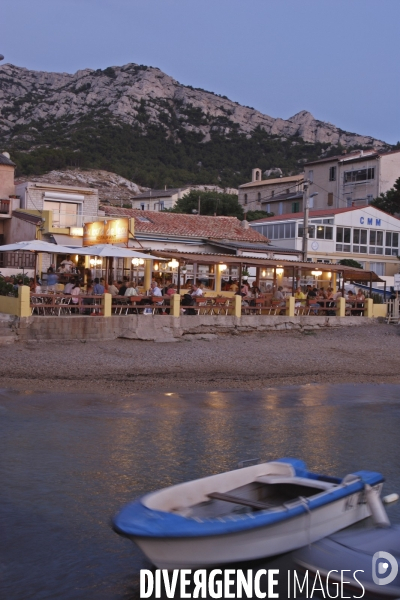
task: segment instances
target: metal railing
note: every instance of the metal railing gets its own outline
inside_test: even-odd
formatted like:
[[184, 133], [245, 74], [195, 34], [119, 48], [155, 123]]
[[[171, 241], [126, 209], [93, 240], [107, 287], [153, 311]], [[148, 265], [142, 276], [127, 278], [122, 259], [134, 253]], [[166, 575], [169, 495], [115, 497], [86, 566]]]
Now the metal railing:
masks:
[[11, 201], [8, 199], [0, 199], [0, 214], [5, 214], [9, 215], [10, 213]]

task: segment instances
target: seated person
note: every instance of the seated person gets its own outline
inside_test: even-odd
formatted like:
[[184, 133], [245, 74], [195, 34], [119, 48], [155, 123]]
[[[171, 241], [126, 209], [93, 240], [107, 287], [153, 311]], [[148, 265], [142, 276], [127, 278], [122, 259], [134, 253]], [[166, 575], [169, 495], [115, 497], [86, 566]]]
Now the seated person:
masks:
[[69, 281], [67, 282], [64, 288], [64, 294], [71, 294], [71, 292], [75, 284], [76, 283], [72, 280]]
[[53, 267], [50, 267], [47, 272], [47, 289], [50, 291], [54, 291], [57, 283], [58, 281], [58, 277], [56, 273], [54, 273]]
[[238, 283], [236, 279], [234, 279], [231, 284], [229, 290], [235, 293], [239, 290], [239, 288]]
[[105, 289], [103, 285], [101, 284], [100, 283], [99, 278], [95, 278], [94, 281], [93, 294], [98, 295], [102, 295], [105, 293]]
[[170, 296], [176, 294], [177, 292], [177, 288], [176, 284], [172, 283], [168, 286], [168, 288], [166, 294], [166, 295]]
[[360, 288], [357, 293], [355, 299], [357, 304], [358, 303], [364, 303], [365, 301], [365, 296]]
[[309, 307], [313, 309], [314, 314], [317, 314], [318, 310], [320, 307], [316, 300], [317, 296], [317, 289], [313, 288], [309, 285], [307, 285], [307, 303]]
[[72, 301], [73, 304], [78, 304], [79, 300], [78, 297], [80, 294], [81, 293], [79, 281], [77, 280], [76, 280], [71, 291]]
[[297, 288], [295, 294], [294, 293], [295, 303], [295, 307], [305, 306], [306, 302], [306, 298], [307, 298], [306, 294], [301, 291], [301, 288]]
[[134, 296], [138, 296], [140, 295], [135, 287], [135, 286], [134, 282], [130, 281], [132, 282], [128, 282], [127, 286], [128, 286], [125, 292], [124, 296], [127, 297]]
[[285, 296], [283, 291], [283, 287], [279, 285], [273, 296], [273, 300], [279, 300], [279, 306], [286, 306]]
[[116, 296], [119, 295], [119, 285], [117, 281], [115, 279], [110, 286], [109, 284], [108, 290], [108, 294], [109, 292], [112, 296]]
[[203, 295], [202, 285], [194, 284], [192, 286], [191, 292], [190, 294], [192, 298], [204, 296]]

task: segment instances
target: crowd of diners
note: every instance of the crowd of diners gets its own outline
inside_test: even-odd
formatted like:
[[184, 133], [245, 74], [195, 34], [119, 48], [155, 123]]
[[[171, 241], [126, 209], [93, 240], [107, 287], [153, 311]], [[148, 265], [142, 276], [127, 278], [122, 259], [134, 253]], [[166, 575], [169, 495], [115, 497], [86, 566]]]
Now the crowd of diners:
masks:
[[[64, 283], [64, 288], [60, 293], [71, 296], [73, 304], [79, 304], [78, 295], [102, 295], [109, 292], [115, 300], [132, 297], [143, 298], [143, 304], [157, 303], [151, 298], [162, 297], [168, 305], [168, 298], [174, 294], [178, 293], [178, 286], [170, 279], [159, 276], [151, 281], [149, 289], [145, 290], [143, 286], [143, 278], [134, 281], [125, 276], [108, 284], [104, 278], [92, 278], [92, 274], [90, 269], [80, 272], [68, 255], [56, 269], [55, 264], [51, 265], [47, 272], [47, 280], [42, 283], [36, 276], [29, 281], [30, 293], [39, 294], [59, 291], [58, 283]], [[250, 284], [246, 276], [240, 280], [233, 278], [221, 281], [221, 296], [225, 292], [242, 296], [242, 306], [254, 306], [257, 298], [264, 297], [282, 308], [286, 308], [286, 297], [292, 295], [292, 291], [285, 292], [283, 286], [279, 285], [275, 287], [271, 284], [265, 285], [262, 293], [255, 280]], [[321, 307], [328, 311], [331, 307], [333, 315], [336, 301], [342, 294], [341, 290], [334, 291], [332, 287], [316, 287], [309, 285], [305, 287], [298, 287], [294, 293], [296, 309], [308, 306], [316, 315]], [[211, 282], [203, 279], [193, 280], [189, 279], [179, 287], [182, 298], [182, 304], [188, 306], [195, 303], [195, 299], [202, 296], [211, 290]], [[345, 291], [346, 308], [363, 305], [365, 297], [361, 289], [356, 294], [351, 291]], [[15, 287], [23, 285], [22, 279], [8, 278]]]

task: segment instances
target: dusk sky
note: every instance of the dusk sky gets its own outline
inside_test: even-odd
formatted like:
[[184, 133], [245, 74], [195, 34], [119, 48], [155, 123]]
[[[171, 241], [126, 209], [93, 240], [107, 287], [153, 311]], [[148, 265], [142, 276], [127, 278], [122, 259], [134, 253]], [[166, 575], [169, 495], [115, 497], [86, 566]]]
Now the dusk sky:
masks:
[[88, 67], [95, 69], [132, 62], [157, 67], [182, 83], [215, 92], [274, 117], [288, 118], [301, 110], [309, 110], [317, 119], [328, 121], [345, 130], [375, 137], [394, 144], [400, 140], [400, 47], [398, 30], [400, 21], [400, 0], [99, 0], [14, 0], [1, 3], [0, 50], [6, 62], [36, 70], [74, 72]]

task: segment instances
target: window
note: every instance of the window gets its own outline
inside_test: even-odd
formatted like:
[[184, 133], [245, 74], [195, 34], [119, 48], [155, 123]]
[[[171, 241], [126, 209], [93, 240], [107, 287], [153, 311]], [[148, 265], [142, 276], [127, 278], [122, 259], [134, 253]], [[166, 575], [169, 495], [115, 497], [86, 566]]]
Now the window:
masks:
[[337, 227], [336, 230], [336, 251], [351, 252], [351, 247], [350, 245], [351, 241], [351, 228]]
[[322, 225], [318, 225], [316, 228], [316, 238], [319, 239], [323, 239], [332, 240], [333, 238], [333, 228], [328, 226], [328, 227]]
[[374, 272], [379, 276], [384, 276], [385, 274], [385, 263], [379, 262], [370, 262], [370, 270]]
[[300, 210], [300, 202], [292, 202], [292, 213], [298, 213]]
[[274, 197], [274, 192], [275, 194], [274, 190], [272, 190], [271, 195], [271, 197]]
[[369, 253], [372, 254], [379, 254], [379, 255], [383, 254], [383, 231], [377, 230], [370, 230], [369, 235]]
[[261, 202], [261, 195], [260, 191], [257, 195], [258, 201], [259, 202]]
[[[313, 225], [309, 225], [308, 230], [309, 234], [308, 237], [311, 238], [315, 238], [315, 226]], [[303, 226], [304, 225], [300, 224], [298, 226], [298, 237], [303, 237]]]
[[165, 209], [165, 201], [160, 201], [159, 204], [159, 210], [162, 211]]
[[310, 183], [313, 183], [313, 170], [309, 170], [308, 173], [308, 179]]
[[248, 197], [246, 193], [244, 196], [244, 204], [247, 205], [248, 201]]
[[69, 202], [61, 202], [45, 200], [43, 204], [43, 210], [52, 211], [52, 225], [56, 228], [65, 228], [77, 226], [81, 226], [81, 211], [82, 205]]
[[367, 253], [367, 230], [363, 229], [354, 229], [353, 232], [353, 252], [362, 253]]
[[334, 166], [329, 168], [329, 181], [336, 181], [336, 166]]
[[333, 206], [333, 193], [328, 193], [328, 203], [327, 201], [328, 206]]
[[263, 226], [262, 230], [262, 234], [269, 239], [286, 239], [295, 237], [295, 222], [289, 223], [282, 223], [278, 224]]
[[283, 214], [283, 203], [281, 202], [279, 202], [278, 210], [278, 214], [281, 215]]
[[385, 255], [389, 255], [388, 256], [392, 255], [397, 256], [399, 252], [399, 234], [394, 232], [386, 232], [385, 239]]
[[374, 167], [368, 168], [357, 170], [348, 171], [344, 173], [344, 183], [356, 183], [374, 179], [375, 177], [375, 169]]
[[145, 203], [141, 203], [140, 205], [140, 209], [143, 210], [145, 210]]
[[269, 213], [271, 212], [271, 206], [269, 202], [266, 206], [266, 212]]

